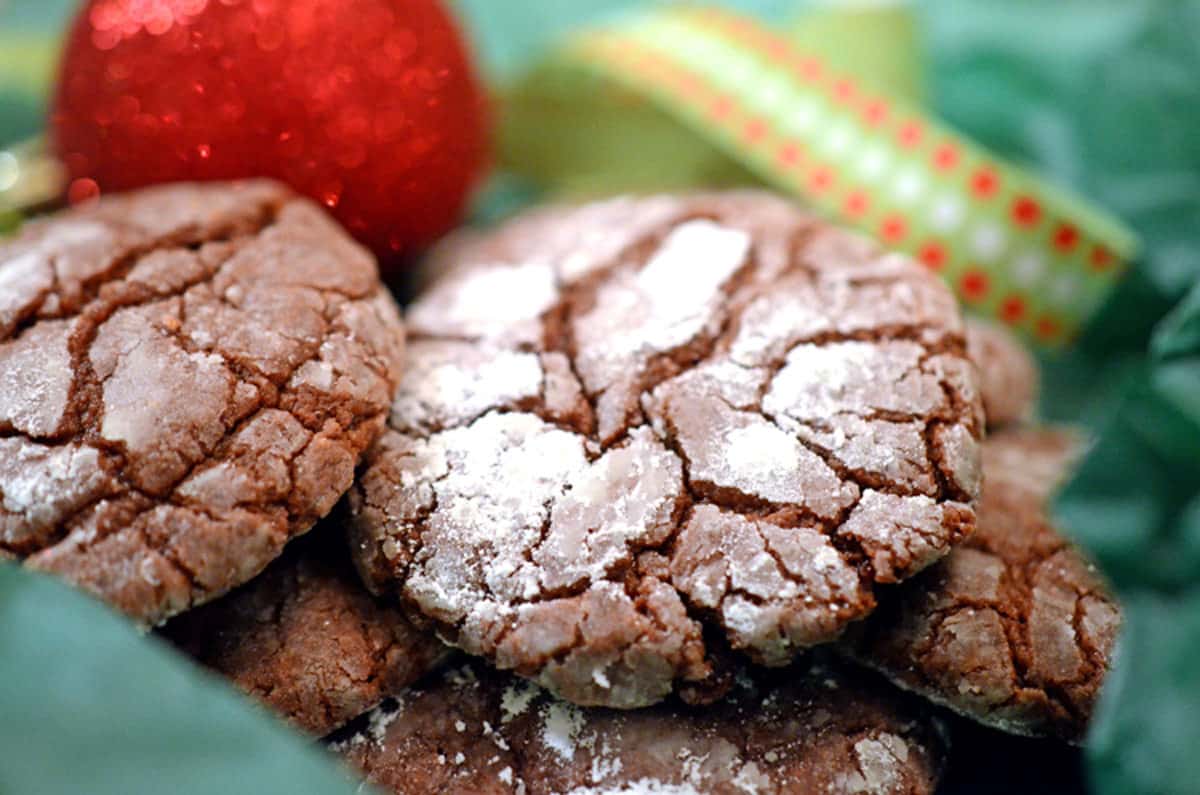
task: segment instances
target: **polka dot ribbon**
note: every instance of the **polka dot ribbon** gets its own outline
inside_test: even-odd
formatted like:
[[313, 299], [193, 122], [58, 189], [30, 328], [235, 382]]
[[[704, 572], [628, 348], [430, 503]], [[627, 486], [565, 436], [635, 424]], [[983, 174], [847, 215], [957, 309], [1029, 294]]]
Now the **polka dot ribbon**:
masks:
[[876, 93], [850, 75], [833, 69], [819, 56], [801, 51], [787, 38], [744, 16], [716, 9], [673, 8], [630, 17], [613, 27], [587, 31], [573, 38], [556, 57], [645, 97], [777, 189], [791, 194], [842, 223], [859, 228], [889, 246], [906, 252], [946, 279], [969, 309], [992, 315], [1049, 348], [1069, 342], [1095, 311], [1136, 252], [1136, 238], [1120, 221], [1001, 160], [901, 100]]

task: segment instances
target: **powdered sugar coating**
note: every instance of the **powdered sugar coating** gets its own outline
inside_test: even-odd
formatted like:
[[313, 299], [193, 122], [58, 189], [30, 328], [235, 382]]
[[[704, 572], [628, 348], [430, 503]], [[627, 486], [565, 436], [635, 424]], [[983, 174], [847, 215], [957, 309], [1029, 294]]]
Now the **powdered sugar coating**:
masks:
[[539, 687], [524, 688], [520, 710], [507, 709], [514, 678], [476, 663], [436, 676], [402, 693], [402, 703], [381, 708], [333, 746], [377, 786], [406, 795], [459, 792], [518, 795], [915, 795], [935, 791], [943, 748], [925, 710], [878, 680], [829, 667], [800, 664], [775, 674], [741, 677], [725, 700], [700, 710], [670, 703], [635, 711], [580, 707], [558, 699]]
[[413, 432], [463, 424], [485, 413], [497, 405], [518, 405], [523, 402], [536, 400], [540, 394], [545, 374], [536, 354], [494, 348], [457, 341], [424, 341], [415, 343], [416, 355], [412, 356], [413, 366], [406, 371], [398, 397], [392, 408], [392, 424], [398, 431]]
[[447, 641], [538, 681], [574, 703], [630, 707], [654, 703], [679, 685], [711, 679], [715, 649], [704, 626], [717, 628], [726, 644], [772, 666], [787, 664], [801, 648], [829, 640], [874, 607], [874, 584], [902, 580], [937, 559], [972, 529], [981, 415], [957, 306], [943, 286], [919, 268], [762, 194], [623, 199], [533, 215], [458, 249], [456, 263], [411, 308], [412, 361], [386, 433], [351, 497], [357, 558], [368, 585], [434, 622]]
[[382, 428], [402, 370], [403, 330], [397, 308], [379, 281], [373, 259], [316, 207], [270, 182], [198, 185], [179, 184], [111, 197], [32, 222], [0, 247], [0, 557], [18, 557], [31, 567], [60, 574], [145, 623], [155, 623], [221, 594], [261, 572], [291, 538], [308, 530], [348, 488], [361, 454]]
[[1065, 475], [1079, 444], [1073, 433], [1051, 427], [1003, 430], [986, 439], [983, 456], [986, 481], [979, 507], [977, 532], [938, 564], [900, 588], [891, 601], [854, 629], [843, 645], [854, 656], [904, 686], [979, 721], [1014, 733], [1059, 736], [1077, 742], [1083, 735], [1108, 666], [1120, 620], [1119, 607], [1088, 560], [1051, 526], [1044, 511], [1048, 494]]
[[701, 609], [717, 611], [735, 646], [755, 649], [758, 656], [769, 664], [782, 664], [791, 659], [796, 645], [812, 645], [837, 637], [849, 616], [857, 615], [857, 606], [870, 598], [855, 568], [845, 559], [818, 526], [785, 528], [768, 521], [757, 520], [710, 505], [698, 505], [677, 539], [671, 580], [689, 602]]

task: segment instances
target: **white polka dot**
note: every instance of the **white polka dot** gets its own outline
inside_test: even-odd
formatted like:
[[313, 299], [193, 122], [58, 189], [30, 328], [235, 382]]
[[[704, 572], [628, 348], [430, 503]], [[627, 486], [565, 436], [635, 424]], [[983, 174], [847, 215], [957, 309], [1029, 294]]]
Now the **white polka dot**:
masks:
[[698, 49], [699, 56], [703, 62], [710, 65], [717, 64], [724, 64], [728, 57], [725, 50], [703, 39], [697, 39], [696, 42]]
[[993, 223], [984, 222], [978, 225], [971, 233], [970, 245], [972, 253], [975, 257], [985, 262], [993, 262], [1001, 255], [1008, 243], [1007, 236], [1003, 227]]
[[707, 43], [703, 40], [685, 35], [681, 35], [675, 31], [669, 31], [662, 34], [672, 36], [676, 47], [687, 56], [693, 60], [698, 61], [703, 61], [709, 50]]
[[1081, 285], [1077, 275], [1070, 273], [1064, 273], [1054, 279], [1050, 287], [1050, 298], [1059, 305], [1070, 305], [1078, 295]]
[[709, 49], [703, 52], [698, 56], [702, 69], [711, 75], [726, 75], [730, 74], [732, 69], [736, 69], [734, 58], [733, 60], [724, 52], [718, 49]]
[[858, 163], [858, 172], [865, 179], [871, 181], [877, 181], [883, 176], [889, 164], [890, 154], [886, 148], [880, 145], [874, 145], [867, 149], [863, 154]]
[[701, 52], [710, 57], [719, 54], [723, 55], [727, 52], [727, 48], [721, 46], [709, 38], [696, 34], [684, 26], [670, 25], [660, 32], [664, 35], [670, 35], [674, 38], [689, 41]]
[[933, 206], [930, 219], [933, 226], [936, 230], [945, 233], [952, 232], [960, 226], [965, 216], [965, 206], [963, 200], [957, 195], [947, 194], [936, 201]]
[[917, 200], [926, 189], [926, 179], [921, 170], [914, 168], [909, 168], [899, 174], [893, 186], [893, 196], [902, 203], [911, 203]]
[[856, 131], [847, 122], [842, 122], [831, 127], [824, 139], [824, 147], [828, 154], [836, 156], [845, 154], [852, 146], [857, 136]]
[[803, 134], [809, 131], [815, 123], [819, 114], [816, 104], [810, 100], [800, 100], [789, 110], [785, 122], [786, 127], [794, 134]]
[[1041, 280], [1046, 270], [1046, 263], [1042, 256], [1035, 252], [1026, 252], [1013, 259], [1011, 277], [1018, 286], [1027, 288], [1031, 287]]
[[725, 71], [727, 79], [732, 82], [745, 85], [755, 80], [757, 76], [757, 70], [755, 64], [747, 59], [739, 58], [732, 58], [729, 62]]
[[755, 102], [763, 108], [773, 111], [782, 104], [790, 92], [790, 86], [781, 80], [771, 79], [765, 79], [753, 83], [752, 95]]
[[677, 36], [675, 42], [675, 46], [686, 56], [694, 60], [701, 60], [707, 51], [704, 42], [696, 39], [683, 36]]

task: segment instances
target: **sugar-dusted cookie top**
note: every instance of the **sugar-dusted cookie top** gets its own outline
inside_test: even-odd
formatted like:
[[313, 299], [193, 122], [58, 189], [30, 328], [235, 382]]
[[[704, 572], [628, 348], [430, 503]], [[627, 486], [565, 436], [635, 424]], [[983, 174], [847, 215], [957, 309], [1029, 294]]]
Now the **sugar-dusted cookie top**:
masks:
[[1060, 429], [1016, 429], [990, 436], [984, 445], [984, 483], [976, 533], [942, 561], [904, 586], [845, 640], [853, 656], [902, 685], [981, 722], [1018, 734], [1056, 735], [1076, 742], [1082, 738], [1108, 667], [1120, 620], [1119, 608], [1092, 564], [1055, 529], [1046, 516], [1046, 495], [1061, 478], [1079, 443], [1074, 434]]
[[373, 449], [352, 495], [354, 550], [367, 583], [434, 623], [447, 641], [540, 682], [575, 703], [629, 707], [654, 703], [678, 685], [711, 677], [713, 648], [729, 646], [769, 665], [786, 665], [801, 648], [830, 640], [873, 608], [875, 584], [901, 581], [942, 556], [974, 527], [982, 418], [974, 368], [966, 357], [962, 320], [950, 292], [921, 268], [762, 193], [616, 200], [525, 217], [459, 249], [456, 263], [410, 307], [410, 362], [385, 435]]
[[875, 678], [821, 665], [804, 664], [753, 678], [741, 677], [725, 700], [699, 709], [672, 702], [634, 711], [579, 707], [556, 698], [534, 684], [476, 663], [450, 669], [403, 693], [367, 717], [352, 735], [340, 737], [333, 747], [370, 780], [386, 790], [409, 795], [461, 792], [495, 795], [863, 795], [928, 795], [937, 789], [945, 747], [926, 710]]
[[351, 482], [357, 461], [381, 429], [402, 370], [403, 332], [396, 307], [378, 280], [374, 261], [316, 207], [269, 182], [175, 186], [112, 197], [27, 225], [19, 237], [0, 246], [0, 556], [17, 557], [31, 567], [60, 574], [145, 623], [155, 623], [223, 593], [257, 574], [288, 542], [327, 513]]

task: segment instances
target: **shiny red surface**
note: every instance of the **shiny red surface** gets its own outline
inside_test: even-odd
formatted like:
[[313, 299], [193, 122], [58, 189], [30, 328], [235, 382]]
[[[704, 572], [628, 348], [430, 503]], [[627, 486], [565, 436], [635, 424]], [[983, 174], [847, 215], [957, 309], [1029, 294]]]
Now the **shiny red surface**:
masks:
[[457, 222], [469, 193], [486, 168], [488, 127], [484, 93], [460, 33], [440, 0], [95, 0], [85, 5], [70, 32], [51, 118], [53, 141], [73, 180], [69, 196], [76, 199], [160, 182], [262, 176], [277, 177], [324, 204], [357, 238], [391, 261], [431, 240]]

